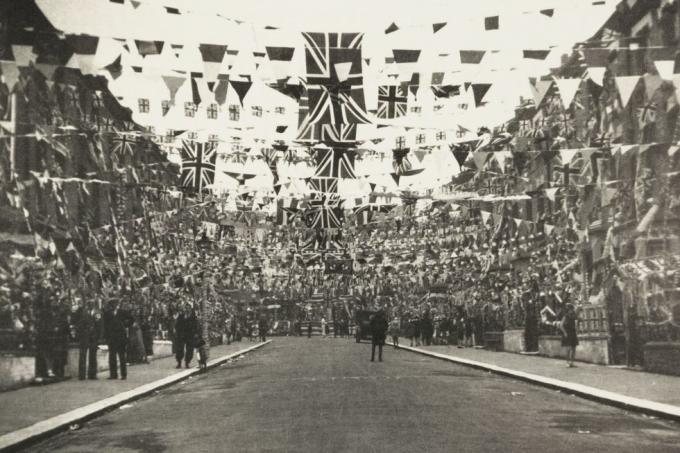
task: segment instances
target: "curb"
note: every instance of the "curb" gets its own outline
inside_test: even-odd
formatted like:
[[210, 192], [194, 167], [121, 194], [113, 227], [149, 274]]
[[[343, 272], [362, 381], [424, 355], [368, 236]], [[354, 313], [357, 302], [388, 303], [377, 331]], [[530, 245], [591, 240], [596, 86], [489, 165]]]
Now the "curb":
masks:
[[[49, 436], [68, 429], [72, 424], [80, 424], [121, 406], [127, 403], [137, 400], [158, 390], [198, 374], [202, 371], [197, 368], [192, 368], [140, 386], [131, 390], [127, 391], [36, 423], [25, 428], [0, 436], [0, 452], [16, 451], [44, 439]], [[211, 360], [207, 364], [208, 369], [214, 368], [233, 358], [247, 353], [269, 344], [273, 340], [269, 340], [227, 355]]]
[[676, 421], [680, 421], [680, 407], [628, 396], [621, 394], [607, 391], [581, 384], [578, 384], [538, 375], [510, 369], [485, 363], [411, 347], [401, 345], [397, 348], [466, 366], [549, 388], [554, 390], [558, 390], [600, 403], [636, 412], [642, 413]]

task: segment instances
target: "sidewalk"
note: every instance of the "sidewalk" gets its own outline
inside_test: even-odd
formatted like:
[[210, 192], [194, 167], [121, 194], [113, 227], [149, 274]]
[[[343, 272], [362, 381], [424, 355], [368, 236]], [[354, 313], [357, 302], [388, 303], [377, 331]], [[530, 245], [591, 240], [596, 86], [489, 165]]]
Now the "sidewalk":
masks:
[[[0, 450], [10, 447], [18, 440], [24, 442], [30, 439], [29, 435], [42, 436], [63, 428], [64, 423], [79, 419], [88, 419], [100, 413], [146, 395], [158, 389], [187, 378], [198, 373], [197, 358], [194, 359], [192, 368], [178, 370], [173, 356], [152, 361], [148, 364], [128, 366], [128, 375], [126, 380], [108, 380], [108, 372], [99, 373], [97, 380], [83, 380], [73, 379], [43, 386], [33, 386], [0, 393]], [[269, 343], [242, 341], [210, 348], [209, 368], [223, 363], [228, 359]]]
[[625, 369], [577, 362], [575, 368], [567, 368], [564, 360], [535, 356], [468, 348], [459, 349], [455, 346], [420, 346], [416, 348], [408, 347], [408, 343], [402, 340], [400, 348], [425, 354], [430, 356], [481, 369], [544, 386], [564, 391], [604, 403], [680, 421], [680, 377], [669, 376]]

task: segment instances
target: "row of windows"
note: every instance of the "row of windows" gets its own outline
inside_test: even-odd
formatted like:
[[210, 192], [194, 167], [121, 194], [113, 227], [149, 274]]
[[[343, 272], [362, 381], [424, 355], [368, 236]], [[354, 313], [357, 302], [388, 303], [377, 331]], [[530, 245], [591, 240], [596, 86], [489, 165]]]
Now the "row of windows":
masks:
[[[229, 119], [233, 121], [238, 121], [240, 118], [241, 107], [237, 105], [231, 105], [228, 107]], [[184, 107], [185, 117], [194, 117], [197, 110], [197, 105], [192, 102], [185, 102]], [[207, 117], [210, 119], [217, 119], [219, 110], [217, 103], [212, 103], [206, 108]], [[138, 109], [140, 113], [150, 113], [150, 103], [148, 99], [140, 98], [138, 101]], [[263, 113], [263, 108], [260, 106], [252, 106], [252, 115], [256, 117], [262, 117]], [[163, 115], [167, 114], [170, 108], [170, 101], [163, 100], [161, 104]], [[285, 107], [275, 107], [275, 114], [285, 114]]]
[[[400, 136], [395, 139], [395, 144], [397, 148], [404, 148], [406, 145], [406, 137]], [[426, 134], [417, 134], [415, 137], [415, 144], [424, 144], [426, 141]], [[446, 132], [442, 131], [438, 131], [435, 136], [437, 141], [441, 141], [446, 140]], [[460, 130], [456, 132], [456, 138], [461, 138], [465, 136], [465, 131]]]
[[[412, 106], [410, 109], [411, 113], [420, 114], [422, 111], [422, 107], [420, 106]], [[467, 104], [463, 103], [459, 104], [458, 103], [458, 108], [462, 110], [467, 110], [468, 106]], [[434, 105], [433, 109], [434, 111], [438, 111], [442, 110], [443, 106], [443, 105], [438, 104], [440, 105]]]

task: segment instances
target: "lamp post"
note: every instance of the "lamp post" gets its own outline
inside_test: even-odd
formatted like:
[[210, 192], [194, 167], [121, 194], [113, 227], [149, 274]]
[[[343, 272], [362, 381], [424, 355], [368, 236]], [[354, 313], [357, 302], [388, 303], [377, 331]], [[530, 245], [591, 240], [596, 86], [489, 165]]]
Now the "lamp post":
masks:
[[207, 287], [207, 274], [205, 268], [205, 262], [206, 252], [212, 248], [213, 243], [207, 236], [206, 232], [202, 231], [201, 237], [197, 240], [195, 242], [197, 248], [200, 253], [200, 260], [202, 268], [201, 276], [202, 274], [203, 297], [202, 295], [200, 302], [200, 307], [201, 317], [200, 321], [206, 345], [206, 349], [208, 349], [210, 345], [210, 338], [208, 318], [206, 311], [207, 305], [208, 288]]

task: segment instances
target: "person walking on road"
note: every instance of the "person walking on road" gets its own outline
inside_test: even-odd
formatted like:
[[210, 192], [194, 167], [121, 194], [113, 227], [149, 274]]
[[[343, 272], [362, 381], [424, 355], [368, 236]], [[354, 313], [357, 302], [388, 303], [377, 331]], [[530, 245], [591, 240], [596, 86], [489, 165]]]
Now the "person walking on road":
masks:
[[186, 304], [182, 313], [178, 317], [175, 324], [175, 329], [176, 347], [175, 356], [177, 363], [176, 368], [181, 368], [183, 359], [187, 369], [193, 357], [196, 336], [198, 332], [199, 323], [195, 312], [189, 304]]
[[566, 310], [562, 318], [558, 324], [562, 334], [562, 346], [567, 348], [566, 358], [568, 367], [575, 367], [574, 363], [576, 347], [579, 343], [577, 332], [577, 328], [578, 314], [573, 304], [569, 303], [566, 306]]
[[384, 311], [381, 309], [371, 316], [370, 323], [370, 328], [372, 339], [372, 346], [371, 361], [375, 361], [375, 352], [376, 346], [378, 346], [379, 352], [379, 361], [382, 361], [382, 354], [388, 327], [388, 322]]
[[118, 299], [111, 299], [110, 308], [104, 313], [103, 322], [104, 337], [108, 346], [109, 360], [109, 379], [118, 379], [118, 362], [120, 365], [120, 376], [123, 381], [127, 378], [127, 358], [128, 330], [132, 325], [133, 320], [131, 314], [126, 310], [120, 307]]

